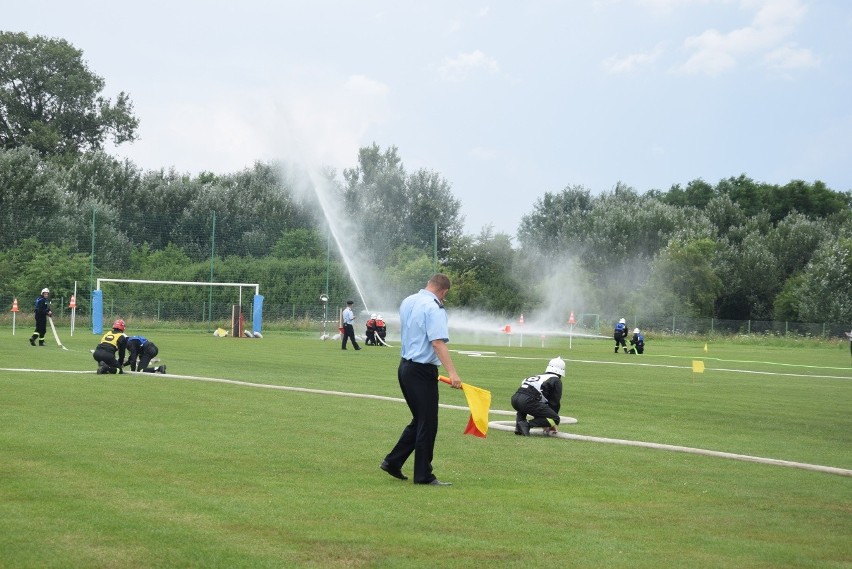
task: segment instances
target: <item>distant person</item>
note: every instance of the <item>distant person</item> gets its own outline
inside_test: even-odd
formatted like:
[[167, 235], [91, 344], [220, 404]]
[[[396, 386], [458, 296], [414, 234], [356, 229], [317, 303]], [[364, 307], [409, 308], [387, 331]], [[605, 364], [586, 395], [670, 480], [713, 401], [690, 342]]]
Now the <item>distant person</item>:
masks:
[[158, 355], [158, 347], [153, 342], [142, 336], [131, 336], [127, 338], [126, 346], [128, 353], [128, 359], [127, 363], [132, 371], [146, 372], [151, 373], [166, 373], [166, 366], [162, 365], [154, 367], [148, 367], [151, 360]]
[[127, 337], [124, 333], [126, 326], [124, 320], [118, 319], [112, 324], [112, 330], [104, 334], [93, 352], [93, 357], [98, 363], [97, 374], [108, 374], [123, 373], [122, 367], [125, 361], [125, 354], [127, 346]]
[[614, 353], [618, 353], [620, 346], [626, 354], [628, 351], [626, 344], [627, 328], [625, 319], [621, 318], [615, 326], [613, 335], [615, 342], [615, 348]]
[[38, 345], [43, 347], [45, 344], [45, 339], [47, 322], [47, 318], [52, 317], [53, 314], [51, 309], [49, 297], [50, 293], [48, 288], [43, 288], [40, 294], [35, 300], [34, 314], [35, 316], [35, 330], [29, 339], [30, 345], [36, 346], [35, 340], [38, 339]]
[[382, 315], [378, 315], [376, 321], [376, 326], [375, 324], [376, 332], [376, 345], [384, 346], [388, 345], [385, 343], [386, 333], [386, 325]]
[[354, 327], [355, 315], [352, 306], [354, 305], [354, 301], [348, 299], [346, 309], [343, 310], [342, 317], [343, 326], [342, 343], [342, 349], [347, 350], [347, 340], [350, 340], [355, 350], [361, 350], [357, 343], [354, 332]]
[[631, 347], [629, 351], [630, 354], [644, 354], [644, 344], [645, 346], [644, 338], [638, 327], [633, 330], [633, 335], [629, 343], [630, 343]]
[[848, 338], [850, 341], [850, 356], [852, 356], [852, 331], [845, 333]]
[[365, 345], [376, 345], [375, 332], [376, 334], [376, 316], [377, 316], [374, 312], [366, 322]]
[[[565, 363], [561, 356], [550, 360], [543, 374], [529, 377], [523, 380], [520, 387], [511, 398], [511, 405], [517, 411], [515, 435], [530, 436], [530, 428], [537, 427], [542, 427], [545, 434], [555, 434], [560, 420], [559, 414], [563, 388], [562, 378], [565, 373]], [[531, 420], [527, 420], [527, 416], [533, 416]]]
[[446, 344], [449, 340], [448, 318], [442, 302], [450, 288], [450, 280], [445, 274], [437, 273], [430, 278], [425, 288], [403, 300], [400, 306], [401, 360], [399, 364], [397, 376], [401, 391], [412, 415], [412, 420], [403, 430], [399, 440], [380, 465], [381, 470], [400, 480], [407, 480], [401, 469], [410, 455], [414, 453], [413, 483], [418, 484], [440, 486], [447, 486], [452, 484], [438, 480], [433, 473], [432, 462], [438, 426], [439, 395], [438, 386], [438, 366], [443, 365], [454, 389], [461, 389], [462, 382], [455, 368]]

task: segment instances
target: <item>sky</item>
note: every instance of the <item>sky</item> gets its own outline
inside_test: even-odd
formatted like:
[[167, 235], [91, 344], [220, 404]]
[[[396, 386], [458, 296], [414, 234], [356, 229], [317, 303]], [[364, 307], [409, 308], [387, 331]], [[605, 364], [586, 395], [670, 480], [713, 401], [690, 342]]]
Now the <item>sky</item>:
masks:
[[596, 195], [621, 183], [641, 193], [701, 179], [711, 183], [742, 174], [762, 183], [784, 184], [792, 180], [821, 181], [834, 191], [852, 191], [852, 2], [841, 0], [659, 0], [397, 1], [149, 0], [145, 2], [43, 0], [37, 3], [0, 0], [0, 30], [63, 38], [82, 51], [90, 70], [105, 79], [104, 95], [114, 100], [118, 92], [128, 92], [140, 122], [137, 142], [108, 149], [146, 170], [166, 168], [185, 173], [234, 173], [261, 161], [283, 161], [334, 168], [341, 180], [343, 170], [357, 165], [358, 149], [375, 143], [384, 149], [395, 145], [408, 173], [424, 168], [443, 176], [462, 205], [466, 233], [478, 236], [484, 228], [514, 236], [523, 216], [531, 213], [544, 195], [580, 185]]

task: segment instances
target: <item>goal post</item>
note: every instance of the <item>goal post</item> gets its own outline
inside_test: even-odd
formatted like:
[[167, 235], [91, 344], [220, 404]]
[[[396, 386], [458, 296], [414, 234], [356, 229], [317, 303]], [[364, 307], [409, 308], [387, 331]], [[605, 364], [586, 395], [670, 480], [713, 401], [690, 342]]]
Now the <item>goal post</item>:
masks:
[[103, 334], [103, 296], [102, 283], [122, 283], [156, 285], [177, 285], [211, 287], [233, 287], [239, 289], [239, 306], [242, 306], [242, 294], [243, 288], [254, 288], [252, 320], [252, 332], [261, 334], [263, 297], [259, 292], [259, 283], [231, 283], [209, 282], [179, 281], [152, 280], [107, 278], [97, 278], [96, 283], [96, 289], [92, 294], [92, 330], [94, 335]]

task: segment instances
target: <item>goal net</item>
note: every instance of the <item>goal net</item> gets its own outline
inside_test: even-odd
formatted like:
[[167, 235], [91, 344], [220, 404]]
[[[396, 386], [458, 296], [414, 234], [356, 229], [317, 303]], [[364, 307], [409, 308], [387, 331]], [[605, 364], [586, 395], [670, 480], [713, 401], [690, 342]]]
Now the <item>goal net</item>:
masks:
[[260, 334], [262, 322], [263, 296], [259, 294], [259, 285], [255, 283], [233, 283], [97, 278], [96, 289], [92, 294], [92, 334], [103, 334], [104, 318], [140, 319], [150, 321], [205, 322], [214, 327], [230, 321], [232, 335], [242, 335], [243, 313], [246, 308], [251, 316], [251, 333]]

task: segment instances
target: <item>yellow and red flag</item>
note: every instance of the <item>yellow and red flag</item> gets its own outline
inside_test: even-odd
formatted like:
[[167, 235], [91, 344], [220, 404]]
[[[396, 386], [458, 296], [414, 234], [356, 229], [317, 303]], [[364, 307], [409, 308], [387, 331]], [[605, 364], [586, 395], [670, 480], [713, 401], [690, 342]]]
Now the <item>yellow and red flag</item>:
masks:
[[[462, 386], [470, 411], [470, 417], [466, 428], [463, 434], [470, 434], [482, 438], [486, 438], [488, 427], [491, 398], [490, 391], [467, 384], [463, 382]], [[450, 379], [444, 376], [439, 376], [440, 380], [446, 383], [451, 383]]]

